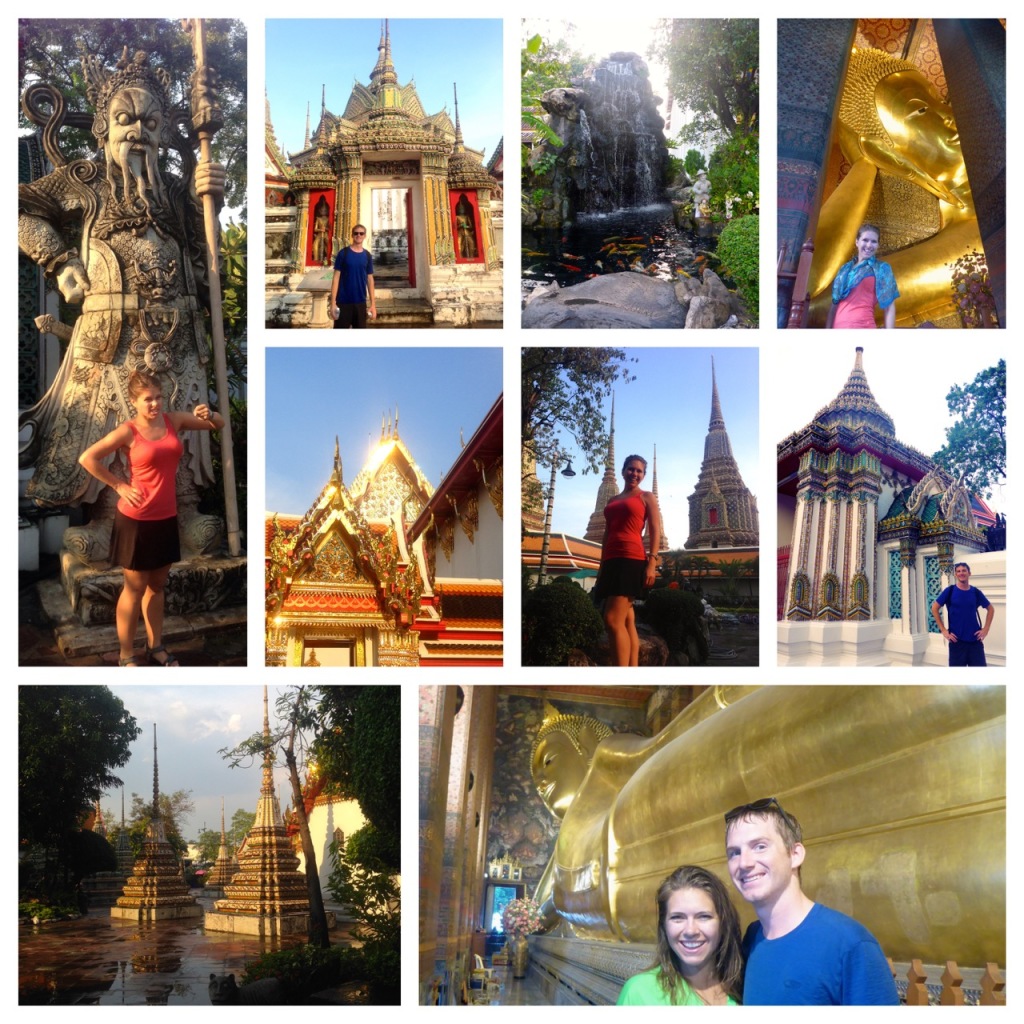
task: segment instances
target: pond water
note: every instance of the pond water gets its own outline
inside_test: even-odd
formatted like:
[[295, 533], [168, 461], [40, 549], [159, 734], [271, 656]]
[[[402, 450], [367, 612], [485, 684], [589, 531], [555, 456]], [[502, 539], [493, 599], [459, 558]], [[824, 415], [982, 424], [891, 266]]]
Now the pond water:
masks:
[[524, 295], [534, 287], [556, 281], [563, 288], [603, 274], [626, 272], [642, 272], [665, 281], [673, 281], [684, 275], [698, 276], [708, 263], [714, 268], [715, 237], [703, 238], [675, 227], [670, 203], [605, 213], [581, 215], [572, 226], [558, 230], [522, 229], [522, 271]]

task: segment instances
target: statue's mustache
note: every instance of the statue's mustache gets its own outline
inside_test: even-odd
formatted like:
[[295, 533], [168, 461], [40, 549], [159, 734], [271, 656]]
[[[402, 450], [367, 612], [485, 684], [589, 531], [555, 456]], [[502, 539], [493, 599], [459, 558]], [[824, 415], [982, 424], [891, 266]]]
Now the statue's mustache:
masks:
[[129, 158], [134, 148], [139, 143], [134, 139], [124, 139], [112, 147], [107, 166], [107, 180], [116, 194], [115, 184], [112, 175], [112, 169], [115, 162], [121, 171], [125, 200], [130, 199], [134, 193], [149, 210], [149, 198], [146, 193], [150, 191], [158, 202], [164, 202], [163, 182], [159, 171], [157, 149], [152, 146], [141, 146], [135, 151], [143, 157], [137, 174]]

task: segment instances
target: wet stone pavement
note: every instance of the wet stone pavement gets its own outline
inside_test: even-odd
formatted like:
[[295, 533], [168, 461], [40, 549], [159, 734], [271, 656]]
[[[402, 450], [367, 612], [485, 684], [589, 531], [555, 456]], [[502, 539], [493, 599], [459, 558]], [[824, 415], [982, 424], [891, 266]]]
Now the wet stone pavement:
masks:
[[[239, 983], [246, 964], [264, 952], [303, 944], [303, 937], [272, 941], [220, 933], [203, 934], [202, 917], [142, 924], [110, 919], [109, 908], [97, 908], [76, 921], [19, 925], [19, 1005], [209, 1005], [209, 975], [233, 973]], [[330, 932], [332, 944], [350, 945], [349, 928], [341, 924]], [[320, 1002], [347, 1002], [346, 993], [335, 990], [321, 995]]]

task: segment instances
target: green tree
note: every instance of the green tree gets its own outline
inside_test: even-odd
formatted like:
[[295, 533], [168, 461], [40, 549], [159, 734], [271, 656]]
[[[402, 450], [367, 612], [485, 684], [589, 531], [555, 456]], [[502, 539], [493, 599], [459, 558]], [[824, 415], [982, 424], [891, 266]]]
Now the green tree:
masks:
[[934, 454], [933, 459], [955, 477], [963, 477], [965, 488], [986, 498], [991, 495], [992, 487], [1004, 479], [1006, 472], [1006, 366], [1003, 358], [997, 364], [982, 371], [969, 384], [953, 386], [946, 397], [949, 412], [958, 419], [946, 432], [946, 445]]
[[[189, 842], [184, 838], [179, 823], [194, 812], [194, 803], [191, 797], [191, 791], [180, 790], [171, 794], [159, 793], [160, 812], [166, 838], [179, 859], [185, 855]], [[152, 798], [133, 793], [131, 797], [131, 807], [125, 827], [134, 857], [139, 857], [152, 817]], [[118, 823], [108, 827], [108, 840], [115, 849], [122, 826]], [[113, 811], [109, 810], [105, 812], [108, 821], [114, 821]]]
[[535, 454], [538, 462], [545, 463], [547, 453], [557, 446], [557, 439], [560, 432], [570, 436], [590, 469], [596, 472], [603, 465], [608, 443], [602, 402], [609, 396], [616, 381], [626, 382], [635, 379], [626, 366], [626, 355], [622, 350], [611, 348], [523, 348], [521, 354], [522, 442], [525, 449]]
[[130, 758], [130, 746], [141, 731], [121, 700], [106, 687], [73, 685], [22, 686], [18, 687], [19, 785], [18, 814], [20, 840], [56, 849], [60, 861], [67, 834], [79, 830], [84, 815], [105, 790], [122, 784], [113, 770], [124, 766]]
[[[255, 813], [238, 808], [233, 816], [230, 824], [225, 830], [225, 838], [229, 852], [237, 849], [251, 828], [255, 820]], [[206, 861], [215, 861], [219, 853], [221, 833], [219, 828], [215, 829], [204, 828], [200, 832], [196, 842], [200, 852], [200, 859]]]
[[317, 766], [338, 796], [356, 798], [369, 824], [354, 836], [366, 835], [358, 841], [374, 859], [396, 873], [400, 868], [400, 696], [397, 687], [371, 686], [318, 686], [322, 716], [314, 751]]
[[749, 133], [757, 128], [759, 95], [759, 48], [757, 19], [676, 19], [662, 23], [663, 40], [652, 48], [652, 54], [661, 58], [669, 69], [669, 82], [674, 98], [681, 108], [690, 110], [695, 118], [682, 129], [681, 136], [693, 142], [721, 129], [730, 135]]
[[[177, 20], [109, 19], [24, 19], [19, 22], [19, 91], [36, 81], [50, 84], [67, 97], [70, 111], [91, 112], [86, 97], [84, 78], [81, 71], [79, 47], [103, 61], [105, 67], [113, 67], [127, 45], [130, 54], [139, 49], [149, 54], [152, 65], [165, 68], [171, 77], [172, 101], [187, 108], [190, 77], [194, 69], [190, 40]], [[245, 220], [247, 132], [247, 43], [244, 23], [236, 20], [206, 19], [208, 60], [218, 73], [218, 93], [224, 116], [224, 126], [213, 138], [213, 156], [227, 167], [226, 204], [241, 209]], [[61, 132], [61, 145], [68, 157], [84, 157], [95, 151], [95, 141], [88, 127], [68, 127]], [[23, 127], [33, 127], [22, 111], [19, 124]]]
[[[550, 127], [545, 119], [541, 101], [543, 94], [550, 89], [570, 85], [573, 78], [580, 76], [591, 59], [576, 52], [562, 38], [552, 44], [545, 41], [538, 33], [527, 40], [521, 51], [521, 106], [523, 126], [529, 128], [556, 147], [560, 147], [564, 142]], [[527, 169], [527, 154], [524, 147], [523, 160], [524, 174]]]
[[691, 179], [695, 178], [698, 171], [702, 169], [706, 169], [706, 161], [704, 155], [698, 150], [692, 148], [687, 151], [684, 160], [684, 168], [687, 174]]

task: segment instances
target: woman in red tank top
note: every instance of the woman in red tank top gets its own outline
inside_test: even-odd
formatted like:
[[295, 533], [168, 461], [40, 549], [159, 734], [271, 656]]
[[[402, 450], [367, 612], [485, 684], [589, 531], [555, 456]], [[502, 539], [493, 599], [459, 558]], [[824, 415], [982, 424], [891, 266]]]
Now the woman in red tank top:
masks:
[[[161, 381], [149, 372], [135, 370], [128, 379], [128, 400], [136, 415], [81, 454], [79, 461], [91, 475], [113, 488], [119, 497], [110, 542], [110, 562], [123, 567], [124, 585], [116, 607], [116, 623], [120, 649], [119, 666], [138, 667], [140, 662], [133, 649], [140, 613], [143, 617], [147, 636], [146, 653], [151, 664], [175, 668], [179, 661], [163, 646], [164, 589], [172, 562], [180, 560], [176, 507], [176, 472], [183, 449], [177, 434], [182, 430], [216, 430], [225, 424], [220, 414], [201, 404], [193, 412], [164, 412]], [[108, 463], [117, 450], [124, 450], [130, 476], [127, 481], [113, 474]]]
[[[636, 454], [625, 459], [622, 469], [624, 480], [624, 490], [609, 500], [604, 510], [607, 525], [602, 546], [601, 566], [594, 592], [595, 599], [603, 602], [603, 615], [616, 666], [637, 666], [639, 659], [639, 638], [636, 630], [633, 601], [654, 584], [660, 540], [660, 514], [654, 493], [641, 490], [640, 485], [646, 474], [646, 460]], [[642, 534], [646, 524], [648, 533], [650, 556], [645, 551]]]

